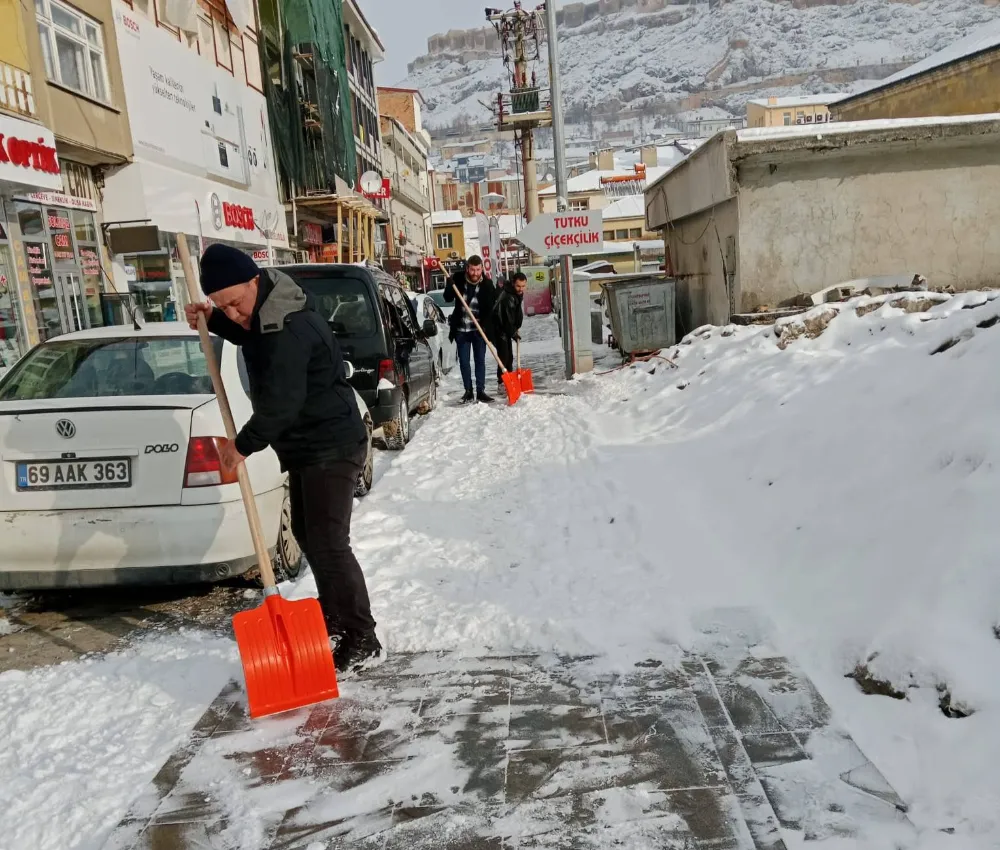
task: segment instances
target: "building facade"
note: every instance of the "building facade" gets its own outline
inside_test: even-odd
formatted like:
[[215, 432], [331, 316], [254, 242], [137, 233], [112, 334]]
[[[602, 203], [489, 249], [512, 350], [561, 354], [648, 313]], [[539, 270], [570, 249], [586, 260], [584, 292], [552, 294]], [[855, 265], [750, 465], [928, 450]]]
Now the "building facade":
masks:
[[110, 0], [40, 0], [33, 4], [5, 4], [0, 12], [0, 59], [2, 75], [0, 113], [3, 152], [0, 165], [0, 326], [3, 330], [2, 361], [7, 365], [28, 347], [51, 336], [108, 323], [117, 319], [108, 295], [114, 291], [105, 274], [108, 259], [102, 245], [102, 189], [108, 170], [128, 161], [132, 151]]
[[941, 51], [888, 78], [872, 88], [839, 101], [831, 106], [836, 121], [854, 121], [871, 119], [988, 114], [1000, 112], [1000, 22], [994, 21]]
[[424, 260], [430, 252], [431, 228], [430, 221], [431, 205], [426, 146], [397, 119], [383, 115], [380, 119], [382, 138], [382, 169], [391, 186], [391, 196], [388, 202], [389, 223], [386, 268], [393, 272], [403, 272], [414, 286], [424, 278]]
[[770, 97], [766, 99], [757, 99], [748, 101], [746, 127], [770, 127], [825, 123], [830, 120], [830, 105], [841, 96], [836, 94], [823, 94], [823, 95], [792, 97]]
[[1000, 123], [994, 116], [943, 118], [915, 124], [911, 120], [830, 123], [822, 134], [798, 132], [798, 128], [762, 128], [719, 134], [645, 191], [647, 225], [663, 232], [669, 270], [678, 281], [678, 308], [682, 326], [690, 329], [703, 324], [725, 325], [733, 314], [793, 304], [822, 289], [852, 281], [887, 276], [924, 276], [931, 286], [961, 290], [994, 286], [1000, 269], [1000, 245], [992, 236], [993, 223], [1000, 215], [1000, 197], [986, 189], [1000, 181]]
[[141, 223], [159, 228], [159, 248], [115, 254], [113, 264], [116, 288], [131, 292], [139, 312], [146, 321], [172, 320], [181, 314], [187, 289], [177, 250], [178, 233], [189, 237], [192, 253], [217, 242], [241, 248], [265, 265], [288, 257], [289, 239], [283, 205], [278, 194], [277, 173], [259, 59], [257, 32], [249, 22], [243, 30], [236, 29], [220, 0], [196, 5], [192, 19], [171, 24], [150, 4], [135, 0], [111, 0], [134, 148], [134, 161], [107, 174], [105, 186], [105, 215], [112, 237], [116, 228]]

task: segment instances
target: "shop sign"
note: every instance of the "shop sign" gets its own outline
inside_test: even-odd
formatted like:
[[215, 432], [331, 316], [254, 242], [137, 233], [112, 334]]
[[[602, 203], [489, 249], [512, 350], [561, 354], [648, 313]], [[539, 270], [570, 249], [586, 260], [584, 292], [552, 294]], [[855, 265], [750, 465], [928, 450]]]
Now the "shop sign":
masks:
[[373, 185], [366, 189], [362, 187], [359, 183], [355, 190], [369, 200], [387, 200], [391, 198], [391, 184], [389, 178], [381, 179], [381, 184], [377, 186]]
[[310, 245], [321, 245], [323, 242], [322, 228], [320, 225], [306, 222], [299, 225], [300, 231], [300, 243]]
[[63, 185], [53, 133], [43, 126], [0, 113], [0, 180], [48, 189], [61, 190]]
[[61, 216], [57, 214], [54, 215], [50, 213], [47, 217], [48, 225], [51, 230], [69, 230], [71, 226], [70, 221], [67, 217]]
[[97, 212], [97, 204], [92, 199], [50, 192], [34, 192], [16, 196], [18, 200], [24, 200], [45, 205], [75, 209], [85, 210], [93, 212]]
[[27, 264], [27, 269], [30, 282], [37, 289], [42, 289], [51, 286], [51, 279], [50, 270], [45, 243], [37, 242], [23, 242]]
[[89, 247], [80, 247], [79, 251], [80, 255], [83, 274], [89, 276], [99, 276], [101, 269], [100, 257], [96, 249]]
[[223, 217], [226, 225], [235, 228], [250, 231], [255, 230], [254, 213], [252, 208], [237, 204], [222, 202]]
[[265, 198], [278, 199], [274, 157], [268, 131], [269, 122], [265, 97], [210, 59], [196, 54], [174, 36], [120, 0], [113, 0], [113, 14], [128, 111], [137, 160], [160, 162], [174, 169], [215, 180], [224, 180]]
[[137, 280], [137, 269], [135, 265], [129, 264], [125, 264], [123, 267], [127, 279], [132, 281]]
[[262, 250], [254, 250], [251, 255], [253, 260], [256, 262], [269, 262], [271, 258], [271, 252], [266, 249]]

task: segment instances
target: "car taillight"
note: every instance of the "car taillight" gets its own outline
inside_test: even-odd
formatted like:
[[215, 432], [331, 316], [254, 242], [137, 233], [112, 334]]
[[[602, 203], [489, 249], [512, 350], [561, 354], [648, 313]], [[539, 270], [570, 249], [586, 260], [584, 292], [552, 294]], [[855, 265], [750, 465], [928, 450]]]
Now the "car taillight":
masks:
[[189, 440], [184, 478], [184, 488], [191, 488], [238, 483], [238, 474], [235, 469], [228, 472], [223, 470], [220, 451], [224, 438], [210, 437], [194, 437]]
[[396, 380], [395, 366], [393, 360], [389, 359], [379, 361], [378, 376], [378, 380], [380, 381], [384, 379], [392, 381]]

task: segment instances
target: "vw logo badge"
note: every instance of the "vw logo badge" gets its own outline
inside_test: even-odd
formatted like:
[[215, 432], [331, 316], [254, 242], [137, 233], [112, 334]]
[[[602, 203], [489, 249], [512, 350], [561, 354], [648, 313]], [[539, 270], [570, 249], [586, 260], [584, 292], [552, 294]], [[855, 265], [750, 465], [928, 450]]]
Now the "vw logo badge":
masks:
[[213, 225], [218, 231], [223, 228], [224, 221], [222, 205], [218, 195], [212, 192], [209, 200]]
[[59, 419], [55, 426], [57, 434], [64, 438], [69, 439], [74, 437], [76, 433], [76, 427], [74, 423], [67, 419]]

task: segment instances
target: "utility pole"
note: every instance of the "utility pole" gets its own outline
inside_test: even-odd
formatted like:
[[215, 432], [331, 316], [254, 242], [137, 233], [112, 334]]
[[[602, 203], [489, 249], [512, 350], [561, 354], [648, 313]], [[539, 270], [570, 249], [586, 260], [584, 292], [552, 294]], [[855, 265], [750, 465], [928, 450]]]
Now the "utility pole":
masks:
[[[556, 186], [557, 210], [561, 212], [568, 208], [568, 194], [565, 149], [565, 132], [559, 67], [557, 27], [555, 0], [545, 0], [549, 63]], [[564, 254], [561, 258], [561, 324], [567, 379], [571, 379], [576, 370], [572, 290], [572, 257]]]
[[[521, 133], [521, 148], [522, 170], [524, 177], [524, 188], [526, 200], [526, 221], [530, 223], [537, 215], [539, 210], [537, 175], [534, 153], [534, 132], [532, 126], [526, 126]], [[519, 9], [515, 11], [514, 27], [515, 31], [515, 67], [514, 90], [528, 89], [528, 63], [526, 47], [525, 18], [526, 13]]]

